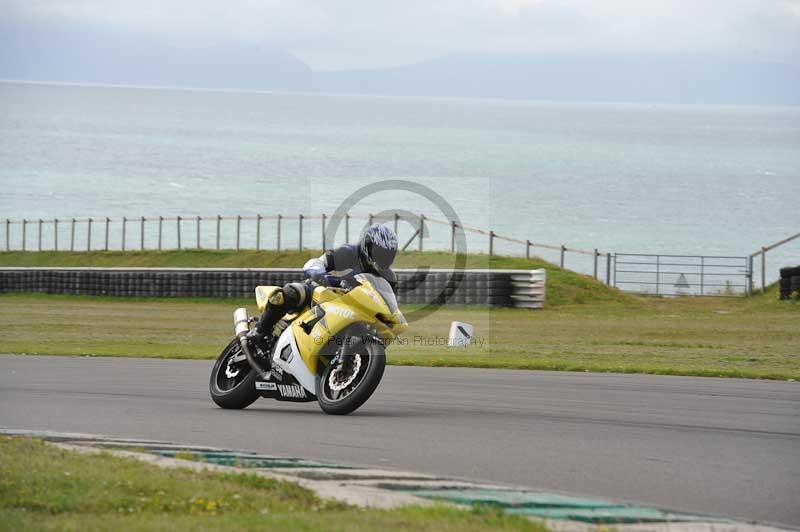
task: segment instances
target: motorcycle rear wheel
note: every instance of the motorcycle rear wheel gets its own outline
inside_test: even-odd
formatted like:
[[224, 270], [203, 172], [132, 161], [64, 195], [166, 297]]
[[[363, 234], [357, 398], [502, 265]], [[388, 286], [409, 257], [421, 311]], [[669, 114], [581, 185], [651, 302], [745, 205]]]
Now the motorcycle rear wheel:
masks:
[[232, 378], [225, 374], [228, 369], [228, 359], [240, 353], [241, 347], [238, 340], [234, 339], [220, 354], [213, 367], [210, 378], [209, 389], [212, 400], [220, 407], [226, 409], [244, 409], [260, 397], [255, 387], [256, 373], [247, 363], [239, 364], [235, 369], [239, 371]]
[[[385, 351], [384, 346], [377, 342], [367, 342], [359, 341], [351, 347], [350, 355], [358, 360], [358, 368], [355, 375], [337, 375], [336, 371], [341, 371], [342, 362], [335, 366], [329, 365], [325, 369], [316, 384], [316, 394], [320, 408], [327, 414], [336, 415], [346, 415], [352, 413], [366, 402], [375, 391], [382, 378], [385, 368]], [[337, 390], [333, 388], [343, 385], [343, 389]]]

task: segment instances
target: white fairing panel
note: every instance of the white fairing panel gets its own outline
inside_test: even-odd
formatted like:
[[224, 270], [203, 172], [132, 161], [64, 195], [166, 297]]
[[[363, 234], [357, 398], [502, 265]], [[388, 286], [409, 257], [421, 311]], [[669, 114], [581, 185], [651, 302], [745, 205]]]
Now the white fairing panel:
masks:
[[[294, 337], [292, 327], [288, 327], [281, 335], [279, 339], [273, 355], [273, 363], [295, 377], [300, 384], [304, 388], [313, 395], [316, 393], [315, 386], [316, 378], [308, 369], [299, 353]], [[287, 346], [291, 349], [291, 354], [287, 357], [282, 355]]]

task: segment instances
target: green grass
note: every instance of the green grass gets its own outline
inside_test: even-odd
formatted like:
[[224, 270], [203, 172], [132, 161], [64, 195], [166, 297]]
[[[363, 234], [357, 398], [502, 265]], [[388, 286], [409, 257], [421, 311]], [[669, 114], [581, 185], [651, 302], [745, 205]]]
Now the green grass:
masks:
[[288, 482], [274, 480], [250, 474], [199, 472], [186, 469], [164, 469], [132, 459], [115, 457], [109, 454], [85, 455], [57, 448], [35, 439], [0, 436], [0, 530], [327, 530], [424, 530], [439, 531], [522, 530], [544, 532], [544, 525], [494, 510], [480, 509], [465, 511], [443, 506], [409, 507], [393, 510], [364, 510], [320, 499], [312, 492]]
[[[388, 348], [389, 364], [650, 373], [781, 379], [800, 379], [800, 302], [779, 302], [773, 290], [762, 296], [745, 299], [700, 298], [669, 299], [637, 298], [631, 303], [599, 302], [556, 306], [539, 311], [469, 307], [444, 307], [428, 317], [413, 323], [403, 342]], [[135, 299], [37, 294], [0, 294], [0, 353], [125, 356], [212, 359], [232, 337], [232, 311], [238, 306], [247, 306], [252, 315], [257, 312], [251, 300]], [[475, 324], [475, 336], [486, 343], [466, 350], [430, 344], [446, 337], [451, 320], [460, 320]]]
[[[540, 260], [470, 255], [468, 267], [519, 268], [548, 268], [547, 305], [543, 311], [445, 306], [426, 319], [414, 322], [403, 343], [390, 347], [388, 357], [391, 364], [646, 373], [782, 379], [800, 379], [800, 302], [778, 301], [775, 287], [753, 298], [652, 298], [625, 294], [582, 275], [559, 269]], [[231, 337], [231, 312], [238, 306], [247, 306], [251, 314], [257, 313], [252, 300], [119, 298], [33, 294], [0, 294], [0, 352], [34, 354], [132, 356], [212, 359]], [[316, 252], [297, 253], [209, 251], [165, 251], [161, 252], [23, 253], [0, 253], [0, 265], [209, 266], [295, 266]], [[475, 324], [475, 335], [485, 343], [466, 350], [431, 344], [446, 337], [452, 319]], [[445, 253], [402, 253], [397, 267], [421, 266], [452, 267], [452, 256]], [[403, 311], [413, 311], [416, 307], [404, 306]]]
[[[284, 252], [244, 250], [240, 251], [230, 250], [172, 250], [168, 251], [129, 251], [60, 252], [44, 251], [40, 252], [20, 251], [0, 252], [0, 266], [79, 267], [223, 267], [296, 268], [302, 266], [308, 258], [321, 255], [321, 250], [288, 251]], [[525, 269], [547, 268], [547, 304], [552, 305], [606, 301], [626, 302], [633, 300], [633, 296], [610, 288], [584, 275], [560, 268], [536, 257], [529, 260], [522, 258], [473, 254], [467, 256], [466, 268]], [[399, 253], [394, 266], [398, 268], [453, 268], [455, 256], [444, 252], [406, 252]]]

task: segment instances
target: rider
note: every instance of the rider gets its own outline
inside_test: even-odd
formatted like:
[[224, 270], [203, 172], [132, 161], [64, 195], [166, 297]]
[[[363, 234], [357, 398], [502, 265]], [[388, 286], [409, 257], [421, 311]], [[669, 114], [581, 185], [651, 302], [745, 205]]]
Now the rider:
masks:
[[[358, 244], [346, 244], [332, 250], [327, 250], [322, 256], [308, 261], [303, 267], [305, 276], [312, 281], [335, 286], [350, 287], [354, 286], [354, 276], [361, 273], [371, 273], [385, 278], [395, 290], [397, 280], [394, 273], [390, 268], [397, 251], [397, 239], [395, 233], [387, 226], [375, 224], [365, 230]], [[272, 336], [273, 328], [285, 314], [301, 310], [310, 304], [313, 291], [313, 287], [310, 282], [296, 282], [287, 284], [270, 295], [267, 306], [253, 330], [248, 335], [251, 340], [266, 351], [268, 341]]]

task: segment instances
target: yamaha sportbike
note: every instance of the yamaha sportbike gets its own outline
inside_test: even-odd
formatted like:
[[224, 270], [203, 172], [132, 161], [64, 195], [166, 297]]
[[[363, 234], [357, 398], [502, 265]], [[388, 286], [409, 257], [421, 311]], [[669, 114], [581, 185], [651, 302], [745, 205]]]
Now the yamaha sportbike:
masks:
[[[285, 316], [276, 326], [277, 336], [266, 353], [252, 345], [247, 337], [251, 325], [257, 319], [248, 317], [246, 308], [239, 308], [234, 313], [235, 337], [221, 353], [213, 367], [210, 380], [210, 394], [216, 405], [228, 409], [243, 409], [260, 397], [296, 402], [317, 401], [324, 413], [341, 415], [353, 412], [369, 399], [379, 384], [385, 368], [385, 348], [409, 327], [399, 308], [394, 292], [386, 279], [367, 273], [355, 276], [356, 285], [349, 290], [318, 285], [314, 287], [312, 301], [308, 309]], [[279, 286], [258, 286], [255, 291], [259, 312], [265, 311], [270, 296]]]

